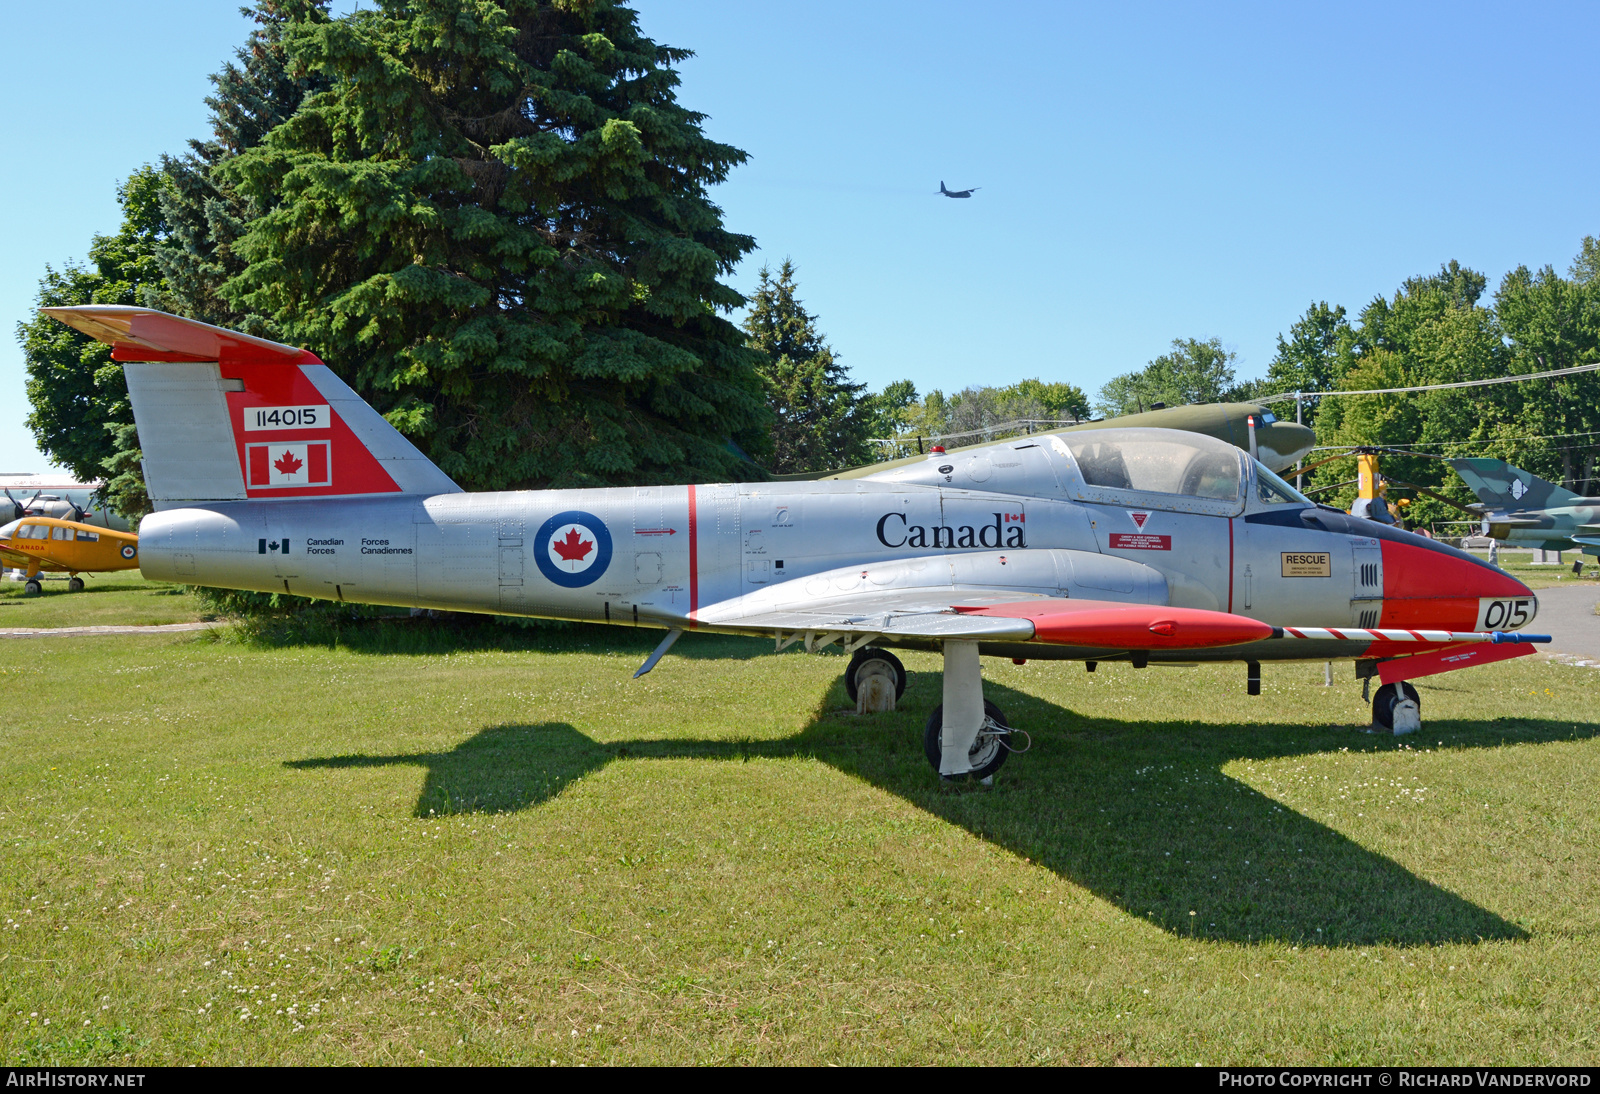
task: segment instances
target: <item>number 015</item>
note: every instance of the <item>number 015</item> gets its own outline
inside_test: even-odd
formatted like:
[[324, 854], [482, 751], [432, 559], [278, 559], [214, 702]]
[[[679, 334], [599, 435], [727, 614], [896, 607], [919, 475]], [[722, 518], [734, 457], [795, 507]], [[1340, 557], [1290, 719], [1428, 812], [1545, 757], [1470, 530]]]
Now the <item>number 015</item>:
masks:
[[1504, 599], [1486, 599], [1481, 599], [1477, 628], [1481, 630], [1492, 630], [1509, 631], [1523, 627], [1533, 619], [1536, 612], [1536, 601], [1532, 598]]

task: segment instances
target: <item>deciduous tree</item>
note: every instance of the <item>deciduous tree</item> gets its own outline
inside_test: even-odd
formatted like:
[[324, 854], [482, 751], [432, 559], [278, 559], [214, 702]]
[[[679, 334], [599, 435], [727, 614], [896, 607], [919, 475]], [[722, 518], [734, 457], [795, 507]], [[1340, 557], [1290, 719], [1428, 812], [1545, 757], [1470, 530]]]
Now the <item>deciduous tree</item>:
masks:
[[1171, 351], [1152, 360], [1143, 369], [1117, 376], [1102, 387], [1095, 408], [1106, 417], [1151, 410], [1156, 402], [1171, 406], [1225, 401], [1235, 383], [1233, 364], [1237, 354], [1225, 349], [1218, 337], [1203, 341], [1195, 339], [1173, 339]]

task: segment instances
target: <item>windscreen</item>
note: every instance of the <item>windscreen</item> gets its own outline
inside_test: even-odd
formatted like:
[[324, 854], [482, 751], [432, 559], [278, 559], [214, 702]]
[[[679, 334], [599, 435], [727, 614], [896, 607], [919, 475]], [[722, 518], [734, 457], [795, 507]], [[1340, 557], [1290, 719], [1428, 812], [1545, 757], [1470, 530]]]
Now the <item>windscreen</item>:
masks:
[[1296, 490], [1285, 481], [1257, 461], [1255, 468], [1258, 498], [1264, 503], [1273, 504], [1293, 503], [1300, 504], [1313, 504], [1310, 500]]
[[1226, 443], [1170, 430], [1107, 430], [1068, 434], [1064, 438], [1087, 486], [1182, 495], [1230, 501], [1238, 500], [1240, 490], [1240, 459], [1238, 450]]

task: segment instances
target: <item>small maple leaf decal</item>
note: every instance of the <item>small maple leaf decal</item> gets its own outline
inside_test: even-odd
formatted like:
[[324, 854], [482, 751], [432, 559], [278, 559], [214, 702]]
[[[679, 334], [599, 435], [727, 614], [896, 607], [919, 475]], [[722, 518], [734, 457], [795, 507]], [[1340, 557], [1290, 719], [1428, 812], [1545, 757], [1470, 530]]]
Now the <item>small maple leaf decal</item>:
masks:
[[297, 473], [304, 462], [293, 455], [292, 451], [286, 451], [280, 458], [274, 461], [274, 465], [279, 472], [286, 475], [291, 475]]
[[571, 528], [563, 539], [552, 541], [553, 550], [564, 560], [574, 562], [581, 561], [594, 547], [593, 541], [582, 540], [576, 528]]

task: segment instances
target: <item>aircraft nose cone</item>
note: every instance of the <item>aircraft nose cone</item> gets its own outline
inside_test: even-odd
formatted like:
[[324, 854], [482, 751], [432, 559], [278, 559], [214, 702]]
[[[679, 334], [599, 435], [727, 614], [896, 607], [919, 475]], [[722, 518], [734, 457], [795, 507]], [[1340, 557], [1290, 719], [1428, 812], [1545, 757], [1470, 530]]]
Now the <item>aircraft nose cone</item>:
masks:
[[1422, 627], [1466, 631], [1483, 629], [1513, 631], [1528, 625], [1537, 614], [1537, 598], [1525, 584], [1513, 576], [1465, 552], [1419, 536], [1406, 535], [1404, 540], [1382, 539], [1383, 607], [1381, 627]]
[[1308, 427], [1294, 423], [1280, 421], [1257, 429], [1258, 457], [1263, 464], [1275, 472], [1286, 470], [1309, 452], [1315, 443], [1315, 432]]

